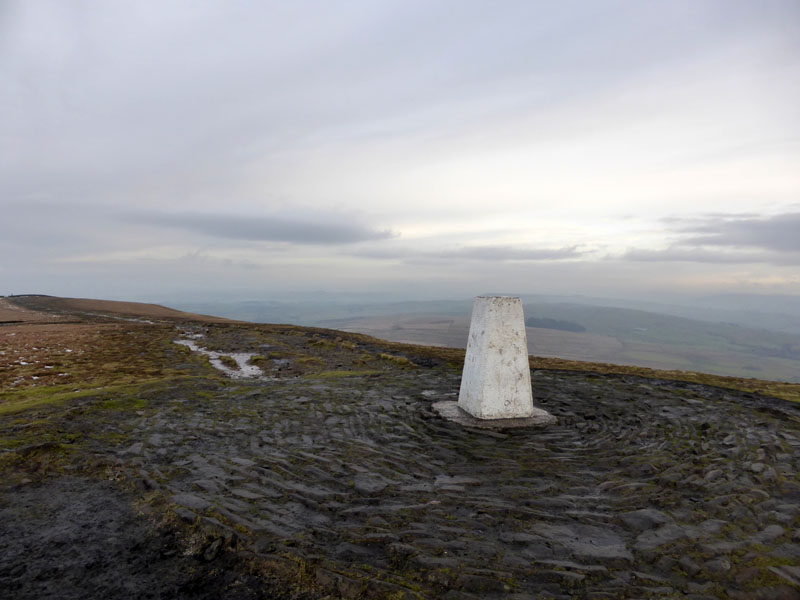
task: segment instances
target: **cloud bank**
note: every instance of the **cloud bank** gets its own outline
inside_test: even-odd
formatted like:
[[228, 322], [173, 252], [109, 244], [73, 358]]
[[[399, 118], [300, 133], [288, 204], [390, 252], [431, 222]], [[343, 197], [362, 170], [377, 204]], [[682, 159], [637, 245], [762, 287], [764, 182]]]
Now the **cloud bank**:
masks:
[[800, 213], [788, 213], [765, 217], [756, 217], [752, 215], [719, 214], [693, 219], [667, 219], [677, 240], [667, 249], [630, 249], [620, 257], [624, 260], [642, 262], [688, 262], [714, 264], [740, 264], [757, 263], [783, 266], [800, 265]]
[[294, 244], [334, 246], [387, 239], [397, 236], [390, 229], [379, 230], [351, 221], [346, 223], [340, 215], [324, 216], [311, 215], [305, 219], [275, 216], [235, 216], [224, 214], [174, 214], [149, 212], [131, 214], [126, 217], [127, 222], [166, 227], [219, 238], [235, 240], [287, 242]]
[[739, 217], [735, 215], [721, 216], [710, 218], [694, 224], [689, 224], [679, 229], [681, 233], [689, 234], [682, 243], [704, 246], [719, 246], [739, 248], [758, 248], [780, 252], [800, 252], [800, 212], [760, 218], [752, 217]]
[[512, 0], [496, 4], [480, 0], [369, 0], [236, 3], [199, 0], [191, 3], [5, 0], [0, 7], [0, 284], [22, 291], [123, 297], [132, 290], [157, 301], [160, 290], [247, 289], [353, 287], [482, 292], [487, 289], [563, 293], [716, 289], [799, 293], [800, 163], [800, 4], [794, 0], [675, 0], [661, 3]]

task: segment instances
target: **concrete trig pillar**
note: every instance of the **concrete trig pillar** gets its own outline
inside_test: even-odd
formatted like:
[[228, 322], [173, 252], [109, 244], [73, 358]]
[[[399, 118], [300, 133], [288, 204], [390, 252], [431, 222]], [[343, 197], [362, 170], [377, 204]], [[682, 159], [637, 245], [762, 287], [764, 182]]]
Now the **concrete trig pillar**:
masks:
[[529, 418], [542, 411], [535, 411], [533, 404], [527, 343], [521, 298], [504, 296], [479, 296], [474, 302], [466, 355], [457, 406], [478, 419]]

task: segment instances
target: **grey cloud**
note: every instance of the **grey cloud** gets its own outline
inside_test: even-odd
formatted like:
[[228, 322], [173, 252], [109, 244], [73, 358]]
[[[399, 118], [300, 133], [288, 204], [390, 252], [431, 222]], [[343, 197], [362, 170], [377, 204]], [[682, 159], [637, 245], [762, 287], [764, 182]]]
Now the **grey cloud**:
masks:
[[533, 249], [508, 246], [464, 246], [460, 248], [428, 251], [419, 251], [412, 249], [395, 248], [375, 249], [365, 249], [353, 254], [361, 257], [377, 259], [388, 259], [427, 260], [431, 261], [444, 260], [510, 261], [546, 261], [570, 259], [582, 256], [583, 252], [578, 251], [576, 246], [550, 249]]
[[763, 218], [753, 214], [711, 214], [699, 219], [672, 218], [662, 220], [678, 237], [671, 247], [661, 250], [635, 248], [629, 250], [620, 257], [624, 260], [639, 262], [689, 262], [715, 264], [734, 264], [757, 263], [779, 265], [800, 265], [800, 212], [793, 212]]
[[794, 253], [783, 253], [756, 251], [752, 252], [735, 252], [716, 250], [711, 250], [703, 248], [679, 247], [674, 246], [663, 250], [631, 249], [622, 255], [621, 259], [636, 262], [688, 262], [714, 264], [734, 264], [757, 263], [780, 265], [800, 265], [800, 252]]
[[238, 240], [286, 242], [295, 244], [316, 245], [340, 245], [387, 239], [396, 236], [391, 230], [378, 230], [357, 222], [345, 221], [338, 215], [334, 218], [301, 219], [281, 216], [254, 217], [202, 214], [174, 214], [147, 212], [127, 215], [127, 221], [141, 224], [168, 227], [219, 238]]
[[679, 232], [690, 235], [681, 242], [685, 245], [763, 248], [762, 249], [780, 252], [800, 252], [800, 212], [777, 215], [766, 218], [761, 218], [730, 216], [721, 216], [683, 227]]

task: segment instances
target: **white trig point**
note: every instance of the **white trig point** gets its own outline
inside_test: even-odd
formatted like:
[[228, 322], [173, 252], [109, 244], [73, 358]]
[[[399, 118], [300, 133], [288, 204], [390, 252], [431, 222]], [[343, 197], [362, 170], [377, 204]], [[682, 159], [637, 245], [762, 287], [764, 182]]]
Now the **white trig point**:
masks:
[[469, 427], [500, 429], [511, 427], [531, 427], [544, 426], [556, 423], [557, 419], [546, 411], [533, 406], [532, 390], [523, 310], [520, 298], [504, 296], [480, 296], [474, 302], [469, 336], [458, 401], [441, 401], [433, 403], [432, 408], [444, 418]]
[[499, 296], [479, 296], [474, 303], [465, 361], [459, 395], [458, 406], [477, 419], [529, 418], [534, 414], [527, 343], [522, 302], [519, 297]]

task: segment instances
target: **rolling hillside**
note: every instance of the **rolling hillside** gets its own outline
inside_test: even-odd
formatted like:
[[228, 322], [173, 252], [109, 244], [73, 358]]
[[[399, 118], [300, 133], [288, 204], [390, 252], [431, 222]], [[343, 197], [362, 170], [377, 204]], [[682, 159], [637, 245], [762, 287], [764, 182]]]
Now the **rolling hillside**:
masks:
[[[545, 328], [528, 328], [529, 351], [532, 355], [576, 360], [703, 372], [724, 375], [800, 382], [800, 336], [769, 331], [749, 329], [737, 325], [694, 320], [636, 310], [566, 304], [526, 304], [525, 313], [528, 318], [568, 322], [586, 329], [582, 332]], [[359, 318], [330, 320], [325, 325], [396, 341], [465, 348], [469, 327], [469, 314], [454, 316], [443, 314], [414, 315], [397, 314]]]

